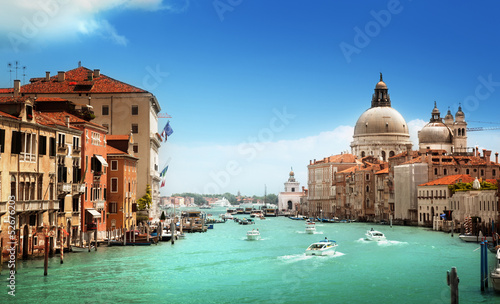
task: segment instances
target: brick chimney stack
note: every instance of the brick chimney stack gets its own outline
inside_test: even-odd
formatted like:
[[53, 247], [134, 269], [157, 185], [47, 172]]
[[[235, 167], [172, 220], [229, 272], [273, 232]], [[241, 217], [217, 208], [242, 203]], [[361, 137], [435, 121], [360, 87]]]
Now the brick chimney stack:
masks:
[[96, 78], [100, 77], [100, 70], [98, 69], [94, 69], [93, 77]]
[[58, 71], [58, 82], [64, 82], [65, 80], [65, 72], [63, 71]]
[[46, 71], [46, 76], [45, 81], [48, 82], [50, 81], [50, 71]]
[[20, 94], [20, 80], [14, 80], [14, 90], [13, 95], [14, 97], [18, 97]]
[[499, 153], [497, 151], [495, 154], [495, 163], [498, 164], [498, 157]]

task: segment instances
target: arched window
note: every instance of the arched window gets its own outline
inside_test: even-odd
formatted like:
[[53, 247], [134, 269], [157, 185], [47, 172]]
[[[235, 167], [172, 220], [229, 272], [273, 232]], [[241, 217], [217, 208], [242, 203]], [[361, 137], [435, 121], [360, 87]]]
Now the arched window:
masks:
[[395, 152], [394, 151], [390, 151], [389, 153], [389, 157], [393, 157], [395, 154]]
[[369, 190], [369, 186], [366, 186], [366, 192], [369, 192], [370, 188]]
[[361, 153], [361, 157], [365, 157], [365, 151], [362, 151]]
[[381, 154], [382, 156], [382, 160], [385, 161], [386, 161], [386, 152], [384, 151], [383, 150]]
[[[11, 193], [10, 195], [14, 197], [16, 197], [16, 179], [14, 175], [11, 175]], [[16, 200], [16, 198], [13, 199]]]

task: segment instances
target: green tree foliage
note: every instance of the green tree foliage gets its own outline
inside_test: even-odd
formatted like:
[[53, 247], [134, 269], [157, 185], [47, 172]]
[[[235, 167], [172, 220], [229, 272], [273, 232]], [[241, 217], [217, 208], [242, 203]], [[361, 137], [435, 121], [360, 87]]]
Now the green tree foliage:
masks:
[[[460, 182], [452, 185], [448, 185], [448, 187], [452, 192], [452, 194], [458, 191], [467, 191], [474, 190], [472, 186], [473, 183], [466, 183]], [[480, 182], [481, 188], [478, 190], [496, 190], [498, 189], [497, 185], [484, 181]]]
[[151, 189], [149, 183], [146, 188], [146, 193], [144, 196], [137, 200], [138, 206], [138, 210], [146, 210], [150, 208], [152, 204], [152, 202]]

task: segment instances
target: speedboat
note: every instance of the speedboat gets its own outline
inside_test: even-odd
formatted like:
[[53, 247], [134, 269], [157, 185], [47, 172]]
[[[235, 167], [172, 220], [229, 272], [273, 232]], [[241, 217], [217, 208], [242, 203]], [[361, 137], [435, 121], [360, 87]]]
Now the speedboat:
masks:
[[259, 240], [260, 238], [260, 233], [258, 229], [257, 230], [253, 229], [252, 230], [247, 232], [247, 240]]
[[488, 242], [492, 242], [494, 238], [490, 237], [484, 237], [482, 231], [481, 232], [480, 230], [478, 235], [474, 235], [470, 233], [468, 234], [460, 234], [459, 237], [462, 240], [466, 242], [476, 242], [478, 243], [482, 241], [487, 240]]
[[315, 226], [315, 222], [309, 221], [307, 221], [306, 224], [305, 232], [310, 234], [314, 234], [314, 233], [316, 230]]
[[337, 245], [336, 241], [325, 239], [315, 243], [311, 244], [305, 251], [306, 255], [311, 256], [311, 255], [318, 256], [322, 256], [330, 254], [334, 254], [336, 250]]
[[496, 265], [492, 272], [491, 271], [490, 276], [494, 290], [498, 292], [500, 291], [500, 249], [498, 249], [496, 255]]
[[229, 219], [234, 219], [233, 215], [231, 213], [227, 212], [226, 214], [222, 215], [221, 214], [221, 218], [226, 220]]
[[382, 232], [374, 230], [372, 229], [367, 231], [365, 235], [367, 240], [376, 241], [385, 241], [386, 239], [385, 235]]

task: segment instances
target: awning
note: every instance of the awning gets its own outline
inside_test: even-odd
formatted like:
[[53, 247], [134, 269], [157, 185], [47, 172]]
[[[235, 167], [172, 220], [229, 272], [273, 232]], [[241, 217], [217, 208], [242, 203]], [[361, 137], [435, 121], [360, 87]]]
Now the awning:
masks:
[[86, 211], [88, 211], [93, 217], [94, 218], [101, 218], [101, 213], [92, 208], [87, 208]]
[[101, 162], [102, 166], [107, 167], [108, 167], [108, 164], [104, 158], [100, 155], [94, 154], [95, 157]]

